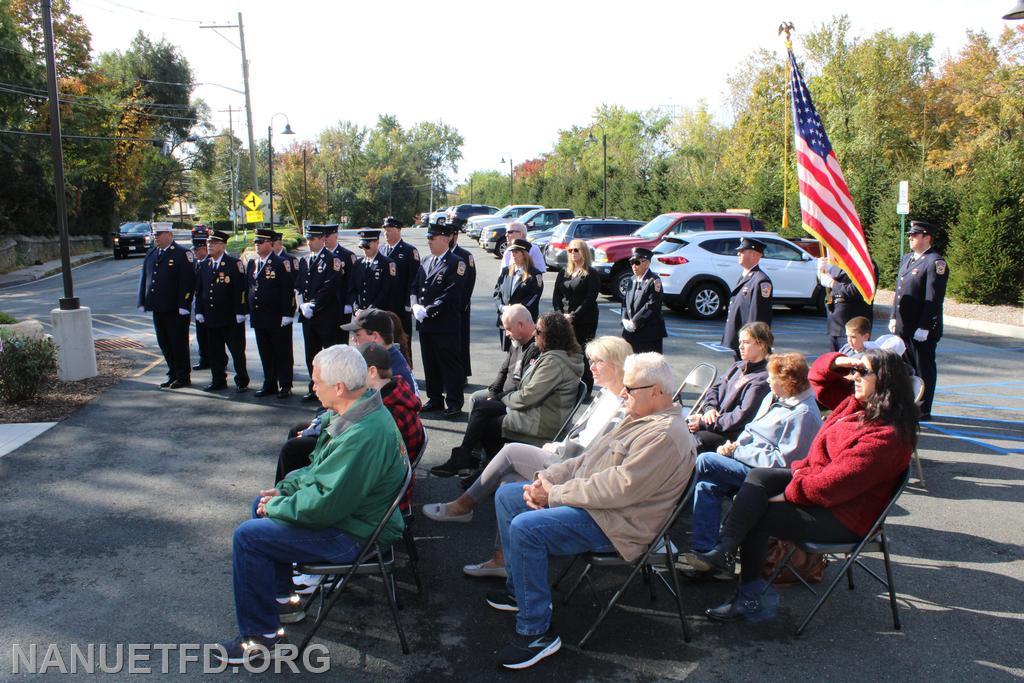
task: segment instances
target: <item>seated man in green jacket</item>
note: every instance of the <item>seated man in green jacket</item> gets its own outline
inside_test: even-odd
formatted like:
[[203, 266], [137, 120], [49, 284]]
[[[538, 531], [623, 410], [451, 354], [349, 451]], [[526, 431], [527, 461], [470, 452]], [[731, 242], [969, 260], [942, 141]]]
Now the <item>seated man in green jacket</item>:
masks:
[[622, 392], [628, 417], [608, 433], [591, 443], [582, 454], [538, 472], [532, 484], [507, 483], [495, 493], [496, 516], [507, 569], [506, 589], [487, 594], [487, 603], [497, 610], [517, 612], [514, 641], [498, 652], [498, 663], [509, 669], [527, 668], [560, 650], [561, 640], [551, 627], [551, 595], [548, 580], [548, 555], [569, 556], [587, 551], [616, 552], [627, 561], [635, 561], [646, 549], [679, 500], [694, 469], [696, 443], [672, 399], [676, 386], [671, 368], [660, 353], [646, 352], [626, 357]]
[[[322, 429], [309, 466], [290, 473], [272, 489], [261, 491], [253, 504], [253, 518], [237, 526], [233, 538], [233, 577], [235, 605], [240, 637], [223, 645], [222, 659], [230, 664], [243, 664], [280, 643], [279, 624], [299, 621], [305, 616], [300, 605], [292, 601], [292, 563], [315, 561], [343, 563], [353, 561], [398, 493], [407, 469], [402, 436], [377, 391], [367, 388], [367, 365], [358, 350], [346, 345], [337, 345], [321, 350], [313, 360], [313, 389], [327, 411], [323, 414]], [[382, 546], [393, 542], [403, 534], [403, 518], [396, 509], [379, 539]]]

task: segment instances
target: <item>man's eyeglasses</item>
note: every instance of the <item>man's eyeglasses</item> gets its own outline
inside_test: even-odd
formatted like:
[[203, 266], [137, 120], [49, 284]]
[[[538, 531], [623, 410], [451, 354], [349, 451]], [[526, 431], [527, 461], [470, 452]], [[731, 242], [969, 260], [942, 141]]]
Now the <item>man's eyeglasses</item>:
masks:
[[624, 385], [623, 387], [627, 394], [632, 394], [636, 391], [653, 387], [656, 385], [650, 384], [648, 385], [639, 386], [635, 387], [631, 387]]
[[866, 376], [869, 376], [877, 374], [875, 372], [867, 368], [860, 366], [851, 368], [851, 372], [855, 375], [862, 378]]
[[258, 245], [262, 244], [267, 243], [268, 240], [260, 238], [256, 238], [255, 240], [254, 238], [254, 244]]

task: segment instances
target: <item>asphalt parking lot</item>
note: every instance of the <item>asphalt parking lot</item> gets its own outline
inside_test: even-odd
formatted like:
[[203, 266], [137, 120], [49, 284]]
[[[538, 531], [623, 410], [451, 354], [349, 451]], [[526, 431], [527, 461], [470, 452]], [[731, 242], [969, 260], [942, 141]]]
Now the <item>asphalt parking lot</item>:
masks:
[[[470, 524], [439, 524], [419, 517], [415, 529], [426, 593], [417, 596], [407, 569], [400, 570], [401, 616], [413, 653], [402, 655], [379, 582], [363, 580], [343, 598], [315, 640], [330, 650], [330, 672], [291, 674], [294, 680], [317, 680], [326, 674], [353, 681], [502, 679], [587, 681], [720, 680], [997, 680], [1024, 677], [1020, 644], [1024, 626], [1024, 381], [1021, 376], [1023, 341], [948, 330], [938, 347], [939, 379], [933, 422], [924, 427], [919, 441], [927, 487], [914, 483], [901, 500], [889, 524], [903, 629], [894, 632], [884, 591], [862, 573], [853, 592], [841, 586], [800, 638], [791, 633], [814, 599], [801, 588], [783, 589], [780, 618], [762, 625], [711, 624], [699, 614], [730, 597], [731, 587], [723, 582], [683, 586], [693, 641], [683, 643], [672, 603], [664, 593], [652, 604], [642, 583], [631, 589], [583, 651], [575, 646], [599, 611], [583, 591], [566, 607], [556, 601], [555, 623], [565, 643], [562, 652], [533, 669], [515, 674], [497, 669], [492, 656], [512, 634], [512, 618], [487, 607], [482, 596], [495, 582], [463, 578], [460, 567], [486, 558], [493, 544], [494, 509], [484, 504]], [[207, 643], [232, 637], [236, 631], [231, 590], [230, 539], [234, 526], [247, 517], [252, 494], [269, 485], [284, 429], [313, 412], [303, 404], [203, 394], [200, 390], [158, 391], [163, 372], [148, 319], [136, 312], [134, 298], [141, 259], [96, 262], [75, 270], [76, 292], [93, 310], [95, 336], [138, 342], [136, 374], [37, 439], [0, 460], [3, 571], [0, 581], [0, 680], [13, 680], [13, 645], [55, 646], [66, 655], [72, 644]], [[467, 241], [479, 264], [473, 314], [473, 373], [467, 393], [488, 384], [501, 359], [490, 292], [499, 261]], [[680, 379], [697, 361], [727, 367], [732, 355], [717, 350], [722, 321], [696, 322], [666, 310], [666, 354]], [[773, 324], [777, 350], [817, 355], [826, 350], [823, 318], [779, 309]], [[0, 310], [46, 319], [60, 294], [60, 278], [0, 290]], [[430, 419], [430, 448], [422, 468], [442, 462], [461, 437], [466, 423]], [[414, 492], [417, 505], [454, 498], [461, 491], [456, 480], [421, 477]], [[603, 301], [599, 333], [619, 334], [617, 304]], [[260, 364], [250, 332], [249, 367], [256, 384]], [[673, 531], [676, 544], [687, 547], [688, 518]], [[180, 680], [202, 679], [202, 665], [190, 662]], [[597, 583], [609, 589], [622, 575], [609, 571]], [[425, 250], [422, 230], [410, 230], [407, 239]], [[289, 628], [289, 638], [300, 639], [307, 623]], [[416, 346], [416, 376], [423, 378]], [[238, 674], [260, 680], [271, 674]], [[201, 387], [205, 371], [192, 377]]]

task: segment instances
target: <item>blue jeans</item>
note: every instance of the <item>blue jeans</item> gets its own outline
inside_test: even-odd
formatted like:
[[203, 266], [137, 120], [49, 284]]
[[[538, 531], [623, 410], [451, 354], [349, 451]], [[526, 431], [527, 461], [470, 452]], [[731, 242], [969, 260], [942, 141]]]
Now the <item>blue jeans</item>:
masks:
[[694, 494], [691, 549], [696, 552], [706, 552], [714, 548], [718, 541], [719, 535], [722, 500], [725, 496], [731, 498], [736, 494], [743, 483], [750, 467], [729, 457], [723, 456], [713, 452], [705, 452], [698, 456], [695, 467], [697, 479]]
[[342, 563], [355, 560], [362, 544], [338, 528], [313, 528], [298, 526], [264, 517], [256, 517], [256, 510], [259, 500], [257, 495], [252, 506], [253, 518], [242, 523], [235, 529], [233, 536], [233, 581], [236, 616], [241, 635], [245, 637], [275, 633], [280, 627], [278, 608], [275, 598], [293, 594], [292, 563], [322, 561]]
[[566, 506], [536, 510], [529, 509], [521, 494], [526, 483], [516, 482], [502, 485], [495, 494], [495, 506], [499, 533], [507, 571], [507, 591], [516, 598], [519, 611], [517, 615], [516, 630], [520, 635], [533, 636], [545, 633], [551, 625], [551, 595], [548, 577], [548, 555], [569, 556], [588, 551], [607, 552], [615, 550], [611, 543], [586, 510]]

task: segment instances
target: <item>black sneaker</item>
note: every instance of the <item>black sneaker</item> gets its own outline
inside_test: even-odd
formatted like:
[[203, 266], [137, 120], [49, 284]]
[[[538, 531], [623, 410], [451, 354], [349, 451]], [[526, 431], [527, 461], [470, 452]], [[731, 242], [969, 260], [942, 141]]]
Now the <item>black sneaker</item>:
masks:
[[288, 603], [278, 603], [280, 624], [291, 624], [300, 622], [306, 617], [304, 608], [298, 595], [293, 594], [290, 598]]
[[238, 637], [231, 641], [219, 643], [217, 648], [213, 650], [213, 655], [219, 660], [229, 665], [237, 666], [259, 662], [269, 655], [271, 659], [275, 658], [285, 643], [284, 635], [279, 631], [275, 637], [271, 638], [260, 636]]
[[450, 477], [458, 475], [463, 470], [467, 470], [476, 469], [478, 465], [477, 461], [461, 447], [456, 447], [452, 449], [450, 457], [445, 463], [435, 466], [430, 469], [430, 475], [441, 477]]
[[497, 610], [508, 612], [518, 612], [519, 610], [515, 596], [509, 595], [506, 590], [495, 591], [489, 591], [486, 595], [486, 601], [488, 605]]
[[543, 659], [554, 654], [561, 649], [561, 638], [549, 628], [546, 633], [536, 636], [525, 636], [516, 634], [511, 643], [500, 650], [497, 658], [500, 665], [509, 669], [523, 669], [531, 667]]

